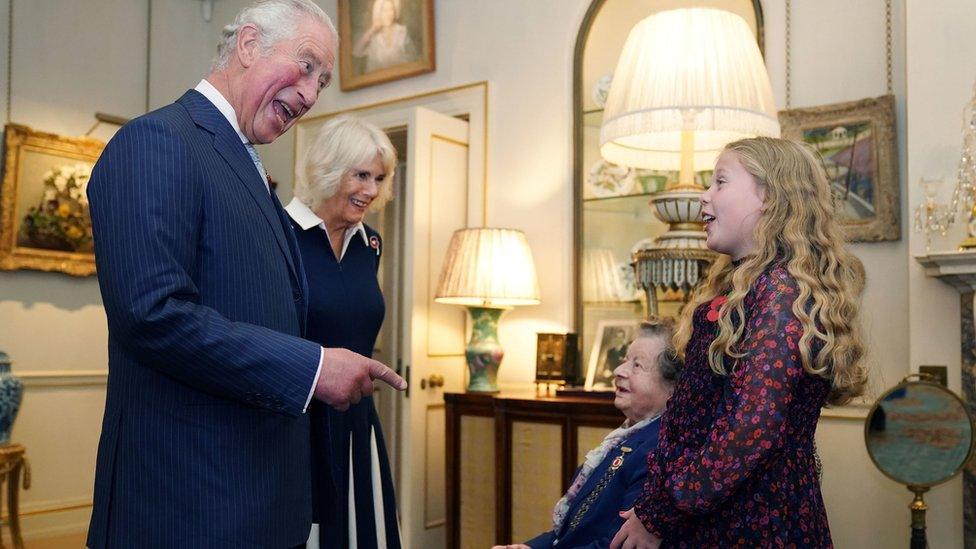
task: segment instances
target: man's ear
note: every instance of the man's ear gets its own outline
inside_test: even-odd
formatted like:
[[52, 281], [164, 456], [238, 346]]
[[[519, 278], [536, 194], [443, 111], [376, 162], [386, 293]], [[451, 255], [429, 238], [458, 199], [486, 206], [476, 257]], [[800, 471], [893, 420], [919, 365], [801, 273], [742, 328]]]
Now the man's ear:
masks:
[[260, 40], [260, 30], [254, 25], [249, 23], [241, 26], [238, 31], [237, 35], [236, 54], [241, 65], [245, 68], [249, 67], [261, 55]]

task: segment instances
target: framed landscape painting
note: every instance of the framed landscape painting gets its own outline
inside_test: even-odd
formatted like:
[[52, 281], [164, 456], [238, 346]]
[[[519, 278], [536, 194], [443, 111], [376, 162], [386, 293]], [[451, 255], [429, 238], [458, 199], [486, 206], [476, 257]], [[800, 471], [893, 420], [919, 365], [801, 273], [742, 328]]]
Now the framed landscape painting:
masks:
[[884, 241], [900, 239], [900, 209], [897, 149], [895, 133], [895, 113], [894, 96], [886, 95], [881, 97], [817, 107], [787, 110], [779, 113], [783, 137], [807, 142], [821, 155], [834, 195], [840, 221], [850, 241]]

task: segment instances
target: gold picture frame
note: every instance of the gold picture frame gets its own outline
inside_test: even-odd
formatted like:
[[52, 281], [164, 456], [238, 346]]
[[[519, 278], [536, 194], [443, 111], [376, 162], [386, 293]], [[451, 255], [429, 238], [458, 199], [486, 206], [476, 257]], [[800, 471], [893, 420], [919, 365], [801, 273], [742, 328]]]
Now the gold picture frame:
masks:
[[435, 71], [436, 65], [433, 0], [337, 0], [340, 31], [343, 39], [339, 47], [339, 73], [341, 90], [348, 91]]
[[784, 137], [811, 144], [821, 155], [836, 196], [840, 222], [849, 241], [861, 242], [894, 241], [900, 239], [900, 197], [895, 118], [895, 100], [893, 94], [880, 97], [816, 107], [793, 109], [779, 112], [779, 119]]
[[103, 142], [87, 137], [69, 137], [38, 131], [19, 124], [6, 124], [4, 135], [5, 150], [2, 185], [0, 189], [0, 270], [28, 269], [60, 272], [76, 276], [89, 276], [96, 272], [85, 188], [92, 168], [104, 147]]

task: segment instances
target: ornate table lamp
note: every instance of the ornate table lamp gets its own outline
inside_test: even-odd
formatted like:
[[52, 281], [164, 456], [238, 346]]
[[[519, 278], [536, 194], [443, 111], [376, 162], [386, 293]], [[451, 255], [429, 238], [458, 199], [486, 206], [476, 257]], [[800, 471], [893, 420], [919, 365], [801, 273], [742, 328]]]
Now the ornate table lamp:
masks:
[[711, 169], [723, 145], [738, 139], [760, 135], [779, 137], [780, 130], [769, 79], [756, 40], [745, 21], [737, 15], [718, 9], [694, 8], [663, 11], [649, 16], [632, 28], [621, 54], [607, 99], [601, 130], [601, 154], [608, 162], [631, 167], [680, 171], [680, 178], [650, 200], [656, 216], [670, 226], [667, 232], [657, 238], [652, 246], [634, 252], [634, 262], [638, 284], [647, 293], [649, 314], [656, 314], [656, 288], [692, 290], [716, 255], [705, 247], [706, 235], [701, 224], [699, 199], [705, 188], [694, 181], [694, 171]]
[[497, 335], [498, 320], [503, 312], [517, 305], [532, 305], [540, 303], [538, 283], [531, 252], [524, 234], [519, 230], [492, 228], [470, 228], [457, 230], [452, 237], [443, 265], [435, 298], [435, 302], [467, 306], [473, 322], [471, 338], [465, 353], [470, 374], [467, 392], [498, 392], [497, 371], [504, 354]]

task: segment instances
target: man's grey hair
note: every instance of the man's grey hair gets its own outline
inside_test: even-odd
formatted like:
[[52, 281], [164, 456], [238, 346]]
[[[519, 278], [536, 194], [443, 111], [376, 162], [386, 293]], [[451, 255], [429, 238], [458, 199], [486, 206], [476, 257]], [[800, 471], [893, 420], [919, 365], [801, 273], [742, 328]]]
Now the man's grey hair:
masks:
[[212, 61], [211, 71], [216, 72], [227, 68], [236, 47], [239, 29], [248, 24], [252, 24], [259, 29], [262, 54], [267, 55], [271, 52], [275, 44], [281, 40], [291, 38], [297, 25], [298, 19], [303, 16], [313, 17], [326, 26], [338, 41], [338, 34], [329, 16], [316, 4], [310, 0], [260, 0], [240, 11], [232, 24], [224, 26], [216, 57]]
[[672, 318], [666, 317], [652, 317], [641, 322], [638, 329], [637, 337], [660, 338], [664, 344], [658, 359], [657, 369], [661, 379], [671, 386], [677, 381], [683, 368], [683, 362], [678, 355], [672, 340], [675, 332], [675, 324]]

